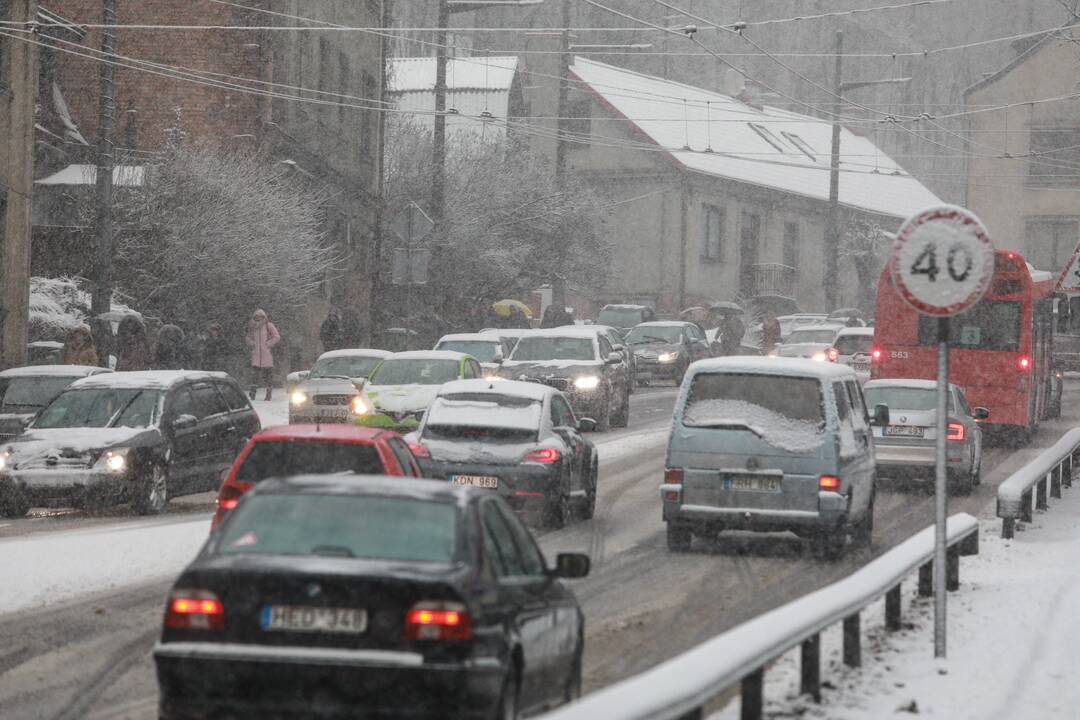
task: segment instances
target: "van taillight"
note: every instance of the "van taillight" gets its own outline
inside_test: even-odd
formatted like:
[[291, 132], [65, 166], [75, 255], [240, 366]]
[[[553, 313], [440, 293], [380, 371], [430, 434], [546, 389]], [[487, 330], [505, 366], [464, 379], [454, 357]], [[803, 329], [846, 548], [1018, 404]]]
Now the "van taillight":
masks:
[[664, 472], [664, 484], [683, 484], [684, 470], [681, 468], [666, 468]]
[[179, 629], [220, 630], [224, 628], [224, 610], [221, 602], [213, 592], [200, 590], [174, 590], [170, 595], [163, 625], [169, 628]]
[[827, 475], [822, 475], [819, 479], [819, 489], [821, 490], [836, 491], [840, 486], [840, 480], [837, 476]]
[[471, 616], [463, 604], [452, 602], [423, 601], [413, 606], [406, 614], [404, 626], [404, 640], [464, 641], [472, 639], [472, 627]]

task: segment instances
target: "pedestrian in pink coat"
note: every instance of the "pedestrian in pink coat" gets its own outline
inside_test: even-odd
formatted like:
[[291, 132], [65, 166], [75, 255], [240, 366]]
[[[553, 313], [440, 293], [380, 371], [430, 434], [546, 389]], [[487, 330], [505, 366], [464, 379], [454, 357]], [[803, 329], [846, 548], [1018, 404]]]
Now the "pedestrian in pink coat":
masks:
[[252, 377], [249, 392], [249, 398], [254, 399], [258, 387], [265, 386], [266, 390], [265, 400], [271, 400], [272, 396], [273, 372], [274, 362], [272, 348], [280, 342], [281, 338], [277, 328], [268, 319], [266, 311], [259, 309], [254, 312], [246, 337], [246, 343], [251, 349], [251, 359]]

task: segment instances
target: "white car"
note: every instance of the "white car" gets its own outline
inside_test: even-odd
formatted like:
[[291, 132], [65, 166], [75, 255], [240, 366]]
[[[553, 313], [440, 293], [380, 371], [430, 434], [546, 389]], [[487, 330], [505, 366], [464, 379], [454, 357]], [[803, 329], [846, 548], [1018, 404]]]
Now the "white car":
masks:
[[325, 352], [319, 357], [311, 370], [291, 373], [287, 379], [287, 391], [289, 402], [289, 424], [349, 422], [368, 410], [361, 393], [369, 375], [382, 360], [391, 355], [388, 351], [372, 349], [345, 349]]
[[370, 413], [358, 418], [358, 423], [366, 426], [381, 427], [407, 432], [418, 428], [420, 420], [444, 383], [461, 379], [478, 379], [484, 376], [478, 359], [457, 351], [401, 351], [389, 356], [376, 367], [365, 386]]
[[852, 327], [843, 329], [839, 332], [831, 349], [827, 351], [831, 361], [850, 366], [855, 372], [860, 381], [864, 383], [869, 380], [874, 332], [873, 327]]
[[828, 349], [832, 348], [838, 334], [845, 326], [826, 324], [815, 324], [799, 327], [792, 332], [783, 344], [777, 346], [770, 355], [776, 357], [807, 358], [823, 362], [829, 359]]
[[434, 349], [438, 351], [451, 351], [464, 353], [470, 355], [479, 361], [486, 377], [490, 379], [495, 376], [495, 372], [512, 351], [515, 342], [492, 333], [461, 333], [445, 335], [438, 341]]

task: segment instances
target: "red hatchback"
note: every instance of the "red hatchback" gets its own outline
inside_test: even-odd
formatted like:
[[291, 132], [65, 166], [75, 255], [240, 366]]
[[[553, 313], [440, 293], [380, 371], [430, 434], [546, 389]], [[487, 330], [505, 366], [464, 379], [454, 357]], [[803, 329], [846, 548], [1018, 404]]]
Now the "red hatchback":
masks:
[[257, 433], [250, 439], [231, 466], [220, 487], [212, 528], [217, 526], [229, 511], [235, 507], [243, 494], [265, 478], [298, 475], [351, 473], [422, 478], [422, 473], [408, 446], [398, 434], [389, 430], [336, 424], [310, 425], [301, 424], [268, 428]]

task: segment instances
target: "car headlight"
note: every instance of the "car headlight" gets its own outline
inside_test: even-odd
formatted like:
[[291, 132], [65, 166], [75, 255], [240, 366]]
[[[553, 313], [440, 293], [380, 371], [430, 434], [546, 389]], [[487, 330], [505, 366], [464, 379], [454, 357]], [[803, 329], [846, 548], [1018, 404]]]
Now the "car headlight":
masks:
[[294, 390], [290, 397], [290, 402], [294, 405], [301, 405], [307, 402], [308, 398], [307, 394], [300, 390]]
[[10, 451], [4, 450], [6, 451], [0, 452], [0, 471], [6, 469], [10, 455]]
[[819, 362], [823, 362], [828, 358], [825, 352], [820, 351], [815, 353], [811, 356], [811, 360]]
[[496, 382], [503, 381], [505, 378], [495, 374], [489, 374], [484, 376], [484, 380], [490, 382]]
[[658, 355], [657, 361], [660, 363], [671, 363], [678, 359], [679, 355], [680, 354], [676, 351], [672, 352], [665, 352]]
[[599, 386], [600, 378], [597, 376], [583, 376], [575, 379], [574, 385], [577, 389], [584, 390], [591, 390], [595, 389]]
[[355, 396], [351, 402], [351, 408], [353, 413], [357, 415], [366, 415], [370, 410], [369, 406], [362, 396]]
[[122, 473], [128, 466], [127, 458], [129, 450], [125, 448], [120, 448], [111, 450], [105, 451], [97, 461], [96, 466], [98, 469], [105, 470], [112, 473]]

